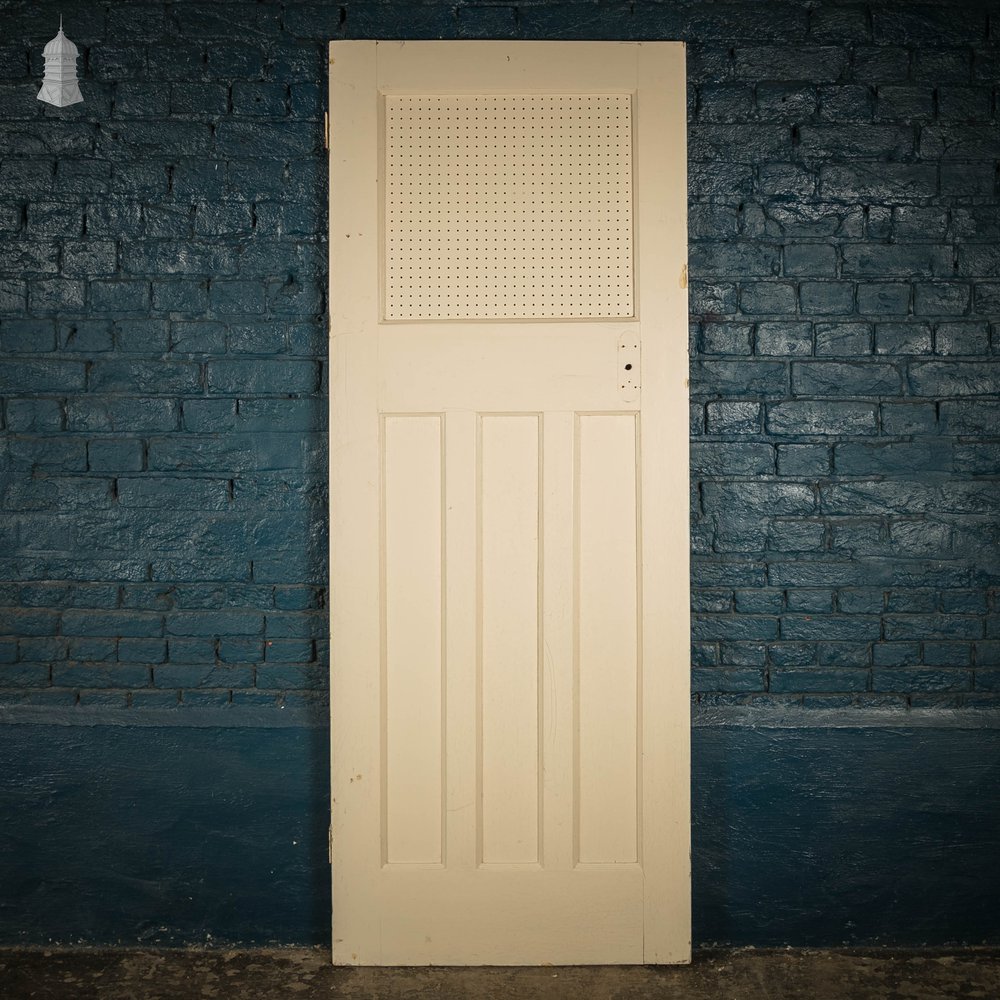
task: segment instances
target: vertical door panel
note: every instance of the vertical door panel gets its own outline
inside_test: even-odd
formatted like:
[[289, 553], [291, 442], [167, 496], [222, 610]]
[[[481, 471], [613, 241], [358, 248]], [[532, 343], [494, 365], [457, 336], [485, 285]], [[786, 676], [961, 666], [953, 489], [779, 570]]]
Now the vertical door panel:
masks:
[[539, 417], [532, 415], [483, 415], [480, 424], [479, 471], [479, 682], [481, 831], [481, 859], [484, 864], [537, 862], [539, 841], [540, 746], [539, 737], [540, 690], [539, 577]]
[[639, 608], [636, 420], [634, 415], [587, 415], [577, 418], [576, 578], [577, 582], [577, 758], [578, 860], [582, 863], [637, 862], [639, 830]]
[[382, 544], [384, 627], [383, 730], [385, 861], [389, 863], [440, 863], [442, 859], [442, 828], [444, 755], [442, 700], [444, 668], [442, 633], [443, 540], [441, 418], [434, 416], [385, 416], [383, 424], [384, 537]]

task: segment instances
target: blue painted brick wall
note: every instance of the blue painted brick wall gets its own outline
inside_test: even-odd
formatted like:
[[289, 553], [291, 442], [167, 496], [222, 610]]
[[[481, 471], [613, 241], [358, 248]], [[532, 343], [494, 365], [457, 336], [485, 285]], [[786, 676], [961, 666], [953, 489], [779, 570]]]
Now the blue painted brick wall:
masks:
[[[688, 44], [694, 689], [701, 702], [985, 706], [1000, 702], [1000, 414], [1000, 125], [1000, 7], [996, 3], [668, 2], [383, 3], [171, 2], [125, 4], [0, 0], [0, 501], [0, 702], [153, 706], [322, 702], [326, 683], [325, 282], [324, 40], [335, 37], [684, 39]], [[36, 102], [43, 47], [61, 15], [79, 51], [84, 104], [60, 110]]]

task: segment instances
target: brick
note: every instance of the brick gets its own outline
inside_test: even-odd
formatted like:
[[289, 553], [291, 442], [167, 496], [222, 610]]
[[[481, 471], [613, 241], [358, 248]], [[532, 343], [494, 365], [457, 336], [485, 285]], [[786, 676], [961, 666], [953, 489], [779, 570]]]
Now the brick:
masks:
[[[563, 38], [583, 39], [596, 37], [623, 38], [628, 36], [630, 25], [620, 9], [596, 7], [589, 3], [569, 2], [556, 5], [522, 5], [519, 9], [519, 27], [523, 37], [540, 39]], [[448, 37], [455, 31], [456, 24], [452, 7], [446, 6], [435, 9], [420, 8], [420, 15], [415, 20], [413, 38]], [[346, 27], [350, 37], [376, 37], [383, 31], [386, 21], [381, 12], [365, 7], [352, 10]], [[386, 6], [390, 23], [407, 23], [410, 5], [393, 3]]]
[[752, 87], [747, 84], [716, 84], [708, 83], [699, 87], [697, 93], [697, 112], [699, 120], [721, 122], [742, 122], [747, 120], [752, 113], [754, 96]]
[[286, 120], [269, 123], [262, 128], [259, 123], [221, 120], [216, 128], [214, 151], [221, 157], [251, 158], [256, 157], [290, 157], [315, 154], [322, 149], [322, 130], [318, 123]]
[[152, 241], [147, 243], [122, 241], [121, 258], [124, 270], [133, 275], [201, 275], [212, 278], [235, 274], [237, 269], [235, 249], [228, 246], [176, 241]]
[[271, 689], [316, 690], [323, 688], [327, 682], [327, 671], [315, 664], [266, 664], [258, 668], [256, 674], [256, 687], [265, 690]]
[[820, 117], [827, 122], [869, 122], [873, 119], [874, 99], [873, 88], [856, 84], [838, 84], [820, 87], [818, 93]]
[[952, 470], [956, 473], [974, 475], [995, 476], [1000, 468], [1000, 443], [983, 443], [981, 444], [959, 445], [955, 446]]
[[[169, 88], [170, 115], [192, 115], [198, 117], [212, 117], [226, 113], [228, 109], [228, 89], [224, 84], [216, 82], [185, 82], [181, 83], [172, 83]], [[158, 78], [163, 79], [162, 74]]]
[[875, 327], [875, 352], [880, 355], [918, 355], [931, 353], [931, 329], [926, 323], [912, 322], [910, 323], [878, 323]]
[[849, 246], [844, 248], [844, 274], [863, 276], [901, 275], [925, 278], [936, 276], [950, 276], [952, 272], [952, 252], [950, 247], [933, 245], [911, 245], [904, 246], [880, 245]]
[[[892, 591], [887, 594], [886, 610], [893, 613], [909, 613], [932, 612], [937, 610], [938, 603], [936, 593], [929, 590], [917, 590], [910, 589], [902, 591]], [[919, 646], [914, 642], [914, 647], [917, 651], [912, 662], [919, 662]]]
[[89, 386], [92, 391], [135, 393], [193, 393], [200, 391], [200, 367], [195, 364], [171, 361], [109, 360], [94, 361], [89, 373]]
[[163, 621], [161, 615], [151, 614], [142, 614], [132, 611], [104, 611], [71, 609], [64, 612], [62, 616], [62, 634], [69, 636], [157, 637], [163, 634]]
[[742, 312], [753, 315], [762, 314], [793, 314], [795, 310], [796, 294], [795, 286], [789, 283], [767, 282], [742, 284], [740, 292], [740, 307]]
[[774, 617], [728, 614], [723, 615], [693, 615], [691, 623], [692, 635], [696, 640], [765, 640], [777, 638], [778, 632], [778, 619]]
[[855, 79], [862, 82], [875, 83], [905, 81], [909, 74], [910, 55], [908, 50], [902, 47], [877, 46], [869, 47], [860, 45], [855, 47], [853, 57], [853, 74]]
[[953, 234], [962, 239], [989, 241], [1000, 239], [1000, 206], [982, 205], [974, 205], [962, 208], [953, 208], [950, 213]]
[[114, 86], [114, 118], [151, 117], [165, 117], [169, 112], [169, 91], [161, 85], [144, 82], [119, 82]]
[[690, 445], [692, 471], [697, 475], [761, 475], [773, 473], [775, 462], [773, 449], [771, 445], [758, 443], [695, 442]]
[[56, 329], [53, 321], [41, 319], [9, 319], [0, 323], [0, 342], [5, 352], [34, 354], [51, 352], [56, 346]]
[[818, 643], [817, 648], [817, 661], [820, 667], [827, 667], [868, 668], [871, 663], [871, 644], [863, 642], [835, 642], [831, 643]]
[[814, 171], [802, 165], [793, 163], [762, 163], [759, 169], [759, 184], [761, 192], [769, 197], [790, 198], [813, 198], [816, 188], [816, 175]]
[[78, 352], [89, 355], [107, 352], [114, 348], [111, 322], [104, 320], [78, 320], [59, 323], [57, 329], [58, 349], [63, 352]]
[[997, 500], [984, 483], [922, 483], [911, 481], [872, 482], [821, 485], [822, 504], [824, 511], [831, 514], [897, 514], [914, 516], [923, 513], [937, 513], [984, 514], [997, 510]]
[[711, 242], [691, 245], [689, 249], [689, 266], [692, 275], [699, 278], [726, 277], [740, 278], [776, 276], [780, 271], [780, 254], [778, 248], [765, 246], [752, 242]]
[[799, 356], [812, 354], [812, 328], [810, 323], [794, 322], [766, 321], [757, 324], [755, 339], [755, 354], [767, 356]]
[[27, 284], [23, 281], [4, 278], [0, 280], [0, 315], [21, 315], [26, 308], [27, 294]]
[[63, 409], [59, 399], [35, 398], [31, 399], [9, 399], [6, 405], [7, 430], [17, 433], [41, 433], [61, 430], [63, 421]]
[[875, 669], [873, 679], [876, 690], [913, 692], [924, 691], [965, 691], [971, 689], [971, 675], [970, 671], [911, 667]]
[[963, 362], [959, 361], [929, 361], [911, 364], [909, 368], [908, 383], [910, 392], [919, 396], [985, 395], [995, 393], [1000, 382], [1000, 361]]
[[989, 314], [995, 313], [1000, 306], [1000, 283], [994, 282], [977, 282], [974, 286], [974, 312]]
[[124, 319], [114, 323], [114, 346], [121, 352], [137, 354], [160, 355], [169, 349], [169, 326], [164, 320], [136, 319]]
[[183, 401], [183, 426], [185, 430], [197, 433], [218, 433], [234, 429], [236, 425], [236, 401], [228, 399], [192, 399]]
[[[796, 122], [813, 115], [817, 106], [817, 95], [814, 86], [760, 83], [756, 88], [755, 94], [758, 117], [764, 121]], [[748, 116], [744, 115], [733, 120], [745, 121]]]
[[268, 312], [273, 316], [287, 316], [298, 317], [311, 315], [318, 317], [324, 312], [324, 293], [319, 282], [290, 277], [285, 279], [272, 279], [267, 282], [266, 291]]
[[831, 667], [777, 667], [772, 670], [770, 688], [771, 692], [804, 691], [867, 691], [869, 679], [869, 671], [865, 668], [856, 669]]
[[799, 299], [802, 312], [808, 315], [845, 315], [854, 312], [855, 289], [852, 283], [841, 281], [825, 281], [823, 282], [803, 282], [799, 287]]
[[987, 609], [985, 593], [979, 590], [944, 590], [940, 596], [940, 609], [945, 613], [985, 613]]
[[834, 468], [838, 475], [902, 475], [921, 472], [947, 472], [951, 470], [952, 458], [950, 447], [946, 442], [935, 441], [931, 443], [852, 443], [838, 444], [835, 449]]
[[762, 408], [760, 403], [748, 401], [720, 401], [707, 403], [707, 428], [709, 433], [723, 435], [737, 435], [758, 434], [761, 429]]
[[[315, 206], [306, 202], [258, 202], [255, 206], [255, 228], [259, 231], [271, 233], [277, 237], [292, 236], [318, 236], [322, 228], [322, 219]], [[719, 235], [713, 231], [712, 236]]]
[[264, 286], [258, 281], [213, 281], [209, 288], [209, 298], [210, 310], [213, 314], [222, 316], [259, 315], [265, 312]]
[[830, 589], [799, 588], [787, 593], [786, 603], [788, 612], [823, 614], [832, 614], [834, 602], [834, 591]]
[[714, 162], [700, 163], [689, 160], [688, 177], [689, 194], [695, 198], [722, 197], [739, 197], [749, 194], [752, 187], [752, 169], [749, 164], [736, 162]]
[[85, 241], [68, 241], [63, 244], [61, 266], [61, 274], [79, 277], [114, 273], [117, 269], [117, 260], [116, 245], [110, 241], [87, 240]]
[[[264, 620], [263, 615], [257, 612], [236, 610], [222, 610], [211, 612], [175, 612], [166, 619], [166, 633], [168, 637], [197, 637], [231, 635], [245, 638], [263, 633]], [[173, 658], [173, 642], [171, 638], [171, 658]]]
[[313, 644], [311, 640], [303, 639], [268, 639], [264, 645], [264, 658], [266, 663], [307, 663], [315, 659]]
[[[733, 592], [729, 590], [704, 590], [696, 589], [691, 591], [691, 611], [723, 613], [733, 611]], [[715, 659], [714, 655], [711, 660], [714, 664]]]
[[106, 396], [100, 398], [81, 396], [67, 399], [66, 409], [67, 429], [71, 431], [128, 431], [136, 433], [173, 430], [178, 427], [177, 403], [173, 400], [142, 397]]
[[25, 239], [17, 239], [0, 243], [0, 271], [4, 271], [32, 275], [54, 274], [58, 272], [58, 261], [59, 245], [53, 242], [44, 242]]
[[805, 157], [826, 158], [860, 158], [865, 159], [880, 158], [892, 160], [906, 159], [914, 154], [914, 133], [910, 125], [873, 125], [869, 123], [853, 124], [807, 124], [800, 128], [799, 152]]
[[912, 292], [910, 284], [902, 282], [860, 282], [857, 288], [858, 311], [865, 315], [905, 315], [909, 313]]
[[959, 667], [967, 667], [971, 665], [973, 645], [971, 643], [951, 642], [925, 641], [923, 645], [923, 663], [928, 666]]
[[175, 321], [169, 324], [169, 349], [173, 354], [196, 355], [220, 355], [226, 352], [226, 325], [220, 321]]
[[[781, 590], [765, 590], [755, 589], [753, 590], [737, 590], [734, 595], [735, 607], [740, 614], [778, 614], [784, 607], [784, 596]], [[724, 662], [733, 662], [731, 651], [728, 658], [724, 655]]]
[[[172, 190], [175, 197], [205, 200], [223, 197], [229, 176], [226, 162], [222, 160], [181, 158], [173, 166], [171, 172]], [[253, 197], [250, 192], [247, 197]]]
[[84, 362], [55, 360], [7, 360], [0, 367], [0, 392], [70, 392], [83, 390], [85, 385], [86, 371]]
[[166, 656], [166, 642], [162, 639], [122, 638], [117, 641], [117, 656], [120, 661], [154, 664], [162, 663]]
[[912, 121], [930, 120], [934, 115], [934, 92], [932, 86], [896, 86], [891, 85], [877, 87], [875, 114], [876, 120], [908, 123]]
[[831, 456], [828, 448], [820, 445], [802, 444], [777, 445], [777, 471], [779, 476], [827, 476], [831, 470]]
[[152, 306], [155, 311], [186, 315], [200, 315], [208, 310], [208, 280], [195, 280], [179, 279], [170, 282], [158, 281], [153, 284], [152, 295]]
[[691, 680], [692, 691], [701, 692], [721, 692], [764, 691], [764, 683], [762, 671], [754, 668], [712, 669], [702, 667], [692, 671]]
[[939, 165], [940, 175], [940, 192], [942, 196], [965, 196], [988, 197], [992, 196], [995, 183], [995, 171], [992, 163], [970, 163], [966, 162], [954, 163], [943, 161]]
[[[194, 688], [229, 689], [235, 687], [251, 687], [254, 682], [254, 672], [252, 667], [246, 666], [220, 665], [211, 662], [190, 664], [176, 663], [168, 663], [155, 666], [152, 672], [154, 685], [159, 688], [178, 688], [189, 689]], [[187, 703], [191, 696], [186, 694], [183, 700]]]
[[91, 442], [88, 447], [88, 470], [93, 471], [125, 472], [132, 471], [142, 471], [144, 463], [144, 451], [142, 442], [138, 440], [100, 440]]
[[795, 483], [783, 483], [751, 482], [735, 484], [708, 481], [703, 484], [706, 511], [718, 511], [730, 516], [741, 516], [765, 513], [769, 516], [812, 513], [816, 508], [816, 497], [810, 487]]
[[820, 7], [810, 11], [810, 37], [820, 42], [859, 42], [869, 40], [871, 33], [867, 13], [865, 6], [850, 6]]
[[816, 323], [815, 330], [815, 352], [817, 356], [850, 356], [861, 357], [872, 353], [872, 326], [864, 323], [826, 323]]
[[705, 322], [702, 327], [699, 342], [699, 353], [711, 355], [751, 355], [752, 325], [747, 323], [725, 323]]
[[971, 245], [967, 244], [959, 247], [958, 253], [957, 270], [958, 275], [972, 278], [983, 277], [995, 277], [1000, 269], [1000, 250], [994, 245]]
[[787, 642], [772, 643], [768, 648], [769, 659], [774, 666], [778, 667], [810, 665], [816, 662], [816, 645], [811, 643]]
[[923, 283], [914, 286], [913, 312], [919, 316], [962, 316], [967, 312], [972, 300], [972, 286], [956, 282], [937, 282], [931, 284]]
[[928, 125], [921, 131], [920, 146], [920, 154], [924, 159], [977, 160], [994, 160], [1000, 137], [1000, 124], [964, 125]]
[[744, 79], [755, 82], [762, 80], [800, 80], [815, 83], [834, 82], [844, 73], [847, 63], [847, 52], [838, 46], [766, 47], [736, 47], [734, 70], [737, 79]]
[[712, 394], [746, 396], [766, 395], [784, 395], [787, 385], [786, 367], [782, 362], [697, 361], [691, 365], [691, 389], [693, 394]]
[[783, 253], [783, 272], [786, 276], [817, 277], [836, 277], [837, 253], [834, 246], [826, 244], [797, 243], [785, 247]]
[[284, 118], [287, 113], [288, 94], [286, 86], [282, 83], [235, 81], [231, 89], [232, 114], [240, 116], [275, 118]]
[[760, 124], [749, 132], [744, 126], [720, 123], [691, 124], [688, 129], [688, 155], [694, 160], [710, 160], [724, 158], [734, 162], [756, 163], [768, 159], [789, 159], [792, 154], [792, 132], [787, 126], [779, 124]]
[[219, 661], [229, 664], [250, 664], [264, 661], [264, 642], [260, 639], [250, 639], [227, 636], [222, 636], [219, 641], [218, 652]]
[[881, 403], [881, 416], [884, 433], [893, 435], [928, 434], [937, 433], [937, 410], [935, 405], [930, 403], [910, 402], [906, 403]]
[[82, 206], [75, 206], [60, 202], [31, 201], [26, 208], [27, 233], [33, 237], [45, 240], [52, 238], [76, 238], [82, 235], [84, 222], [84, 210]]
[[986, 23], [985, 10], [976, 6], [958, 8], [929, 6], [898, 8], [880, 8], [872, 13], [873, 37], [875, 42], [938, 46], [955, 46], [979, 43], [986, 41]]
[[[0, 690], [10, 688], [47, 688], [50, 684], [50, 669], [48, 665], [20, 663], [22, 664], [0, 664]], [[3, 699], [6, 703], [7, 697], [5, 692]]]
[[208, 385], [211, 392], [245, 395], [262, 392], [274, 394], [315, 392], [318, 387], [318, 374], [315, 362], [295, 359], [281, 360], [239, 360], [213, 361], [208, 364]]
[[823, 164], [820, 170], [820, 190], [822, 197], [830, 199], [845, 199], [857, 201], [893, 202], [934, 197], [937, 193], [937, 166], [932, 163], [896, 163], [881, 162], [873, 163], [841, 164], [837, 163]]
[[81, 281], [58, 278], [33, 280], [29, 282], [28, 300], [29, 310], [35, 314], [56, 313], [72, 313], [81, 311], [84, 307], [85, 283]]
[[148, 310], [150, 302], [150, 287], [147, 281], [105, 279], [89, 281], [89, 299], [91, 309], [96, 312], [120, 313], [125, 312], [144, 312]]
[[767, 405], [765, 426], [769, 433], [779, 435], [873, 435], [877, 433], [877, 407], [870, 403], [832, 400], [824, 402], [794, 401]]
[[843, 396], [900, 395], [902, 381], [900, 372], [894, 365], [873, 363], [862, 364], [828, 361], [798, 362], [792, 365], [792, 386], [794, 394]]
[[154, 205], [148, 204], [143, 206], [143, 215], [146, 236], [153, 238], [191, 239], [192, 231], [192, 207], [188, 205]]

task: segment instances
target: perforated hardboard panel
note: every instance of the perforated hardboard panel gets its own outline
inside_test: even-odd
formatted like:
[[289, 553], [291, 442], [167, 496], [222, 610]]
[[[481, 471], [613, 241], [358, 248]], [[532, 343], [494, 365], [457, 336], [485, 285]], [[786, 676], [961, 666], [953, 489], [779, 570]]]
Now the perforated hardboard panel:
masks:
[[620, 318], [633, 316], [633, 213], [631, 96], [588, 95], [389, 95], [385, 96], [384, 279], [384, 315], [387, 320], [578, 318]]

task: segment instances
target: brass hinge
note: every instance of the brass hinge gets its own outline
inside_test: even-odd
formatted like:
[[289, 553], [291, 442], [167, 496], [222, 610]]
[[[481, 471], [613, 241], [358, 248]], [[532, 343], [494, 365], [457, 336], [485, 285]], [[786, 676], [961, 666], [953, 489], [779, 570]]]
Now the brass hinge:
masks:
[[324, 111], [324, 149], [328, 151], [330, 147], [329, 144], [329, 115], [327, 111]]

